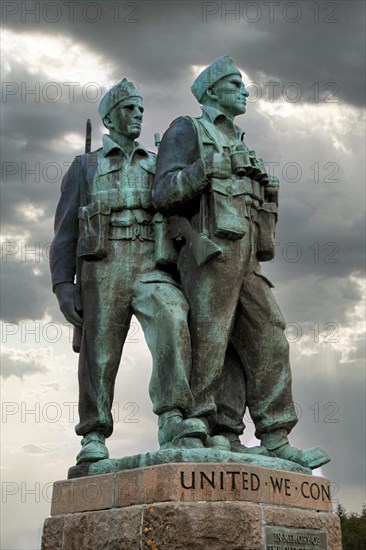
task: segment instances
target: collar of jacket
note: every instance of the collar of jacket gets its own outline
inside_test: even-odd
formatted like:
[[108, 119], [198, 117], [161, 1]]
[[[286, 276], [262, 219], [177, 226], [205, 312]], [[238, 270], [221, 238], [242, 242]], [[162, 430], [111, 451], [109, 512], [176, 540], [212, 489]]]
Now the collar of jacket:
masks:
[[203, 117], [209, 120], [215, 125], [219, 123], [220, 119], [228, 124], [232, 124], [235, 130], [237, 137], [239, 141], [243, 141], [245, 133], [240, 127], [236, 125], [223, 113], [214, 107], [206, 105], [202, 105], [201, 108], [203, 115]]
[[[103, 137], [103, 147], [99, 153], [96, 176], [101, 176], [121, 169], [121, 168], [124, 163], [124, 157], [127, 158], [122, 148], [111, 139], [109, 135], [105, 134]], [[135, 147], [130, 158], [131, 160], [137, 151], [144, 157], [138, 159], [138, 165], [151, 174], [155, 174], [155, 169], [156, 155], [148, 151], [142, 144], [135, 142]], [[116, 155], [109, 154], [113, 151], [116, 151], [120, 153]]]
[[[121, 147], [111, 139], [111, 138], [108, 134], [104, 134], [102, 139], [103, 141], [103, 156], [106, 157], [114, 150], [120, 150], [125, 156], [125, 153]], [[131, 157], [132, 158], [134, 154], [138, 151], [140, 153], [144, 156], [148, 157], [149, 155], [147, 150], [141, 143], [134, 141], [134, 148], [132, 152]]]

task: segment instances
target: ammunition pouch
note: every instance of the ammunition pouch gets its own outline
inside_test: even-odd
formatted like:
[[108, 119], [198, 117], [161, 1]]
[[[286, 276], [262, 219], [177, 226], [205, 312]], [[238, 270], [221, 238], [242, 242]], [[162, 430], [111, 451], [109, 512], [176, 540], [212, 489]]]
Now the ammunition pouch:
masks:
[[277, 219], [277, 205], [274, 203], [264, 203], [260, 208], [258, 212], [258, 229], [257, 252], [257, 257], [259, 261], [269, 261], [273, 259], [275, 255], [275, 249], [274, 242], [275, 230]]
[[178, 252], [170, 233], [170, 227], [169, 218], [160, 213], [156, 213], [153, 219], [155, 230], [155, 261], [157, 266], [165, 266], [177, 263], [178, 257]]
[[111, 208], [100, 201], [96, 201], [85, 206], [79, 207], [78, 213], [79, 221], [79, 234], [77, 246], [77, 256], [86, 260], [93, 260], [100, 259], [106, 256], [108, 251], [108, 241], [109, 219]]
[[211, 178], [211, 197], [210, 205], [212, 220], [212, 231], [216, 237], [232, 240], [237, 240], [243, 238], [246, 233], [248, 221], [246, 217], [246, 209], [245, 198], [247, 182], [245, 180], [249, 180], [249, 178], [238, 179], [232, 178], [223, 179]]

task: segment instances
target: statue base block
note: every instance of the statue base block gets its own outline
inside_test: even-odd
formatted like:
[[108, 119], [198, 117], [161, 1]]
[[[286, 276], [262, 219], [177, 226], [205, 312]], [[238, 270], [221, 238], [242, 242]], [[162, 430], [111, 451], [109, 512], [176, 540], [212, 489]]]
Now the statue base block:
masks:
[[154, 550], [206, 549], [217, 550], [342, 550], [339, 517], [332, 512], [330, 482], [326, 478], [236, 463], [224, 464], [210, 463], [167, 464], [61, 481], [54, 483], [51, 516], [44, 523], [42, 550], [140, 550], [144, 548]]

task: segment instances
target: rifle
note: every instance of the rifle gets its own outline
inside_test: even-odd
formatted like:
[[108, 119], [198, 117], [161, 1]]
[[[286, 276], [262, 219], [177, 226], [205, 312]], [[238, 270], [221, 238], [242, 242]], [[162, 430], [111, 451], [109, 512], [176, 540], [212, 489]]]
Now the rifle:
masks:
[[[82, 328], [74, 326], [73, 333], [73, 337], [72, 346], [74, 353], [80, 353], [82, 334]], [[86, 127], [85, 149], [85, 153], [90, 153], [91, 149], [91, 135], [92, 129], [91, 120], [87, 118]], [[82, 259], [77, 256], [76, 263], [76, 283], [77, 289], [80, 295], [81, 289], [81, 277]]]
[[183, 238], [188, 245], [197, 264], [200, 267], [204, 265], [216, 257], [222, 254], [221, 249], [203, 233], [200, 232], [193, 228], [191, 224], [187, 218], [180, 216], [170, 216], [170, 231], [172, 239], [180, 240]]
[[154, 140], [156, 148], [159, 149], [159, 148], [161, 141], [160, 134], [158, 133], [154, 133]]

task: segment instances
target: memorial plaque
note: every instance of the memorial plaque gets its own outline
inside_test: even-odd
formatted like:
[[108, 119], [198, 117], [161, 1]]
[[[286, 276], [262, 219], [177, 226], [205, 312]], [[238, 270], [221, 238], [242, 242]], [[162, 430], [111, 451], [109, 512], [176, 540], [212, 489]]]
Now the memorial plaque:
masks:
[[328, 550], [327, 535], [324, 530], [296, 529], [291, 529], [273, 526], [265, 526], [265, 550]]

